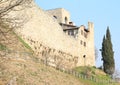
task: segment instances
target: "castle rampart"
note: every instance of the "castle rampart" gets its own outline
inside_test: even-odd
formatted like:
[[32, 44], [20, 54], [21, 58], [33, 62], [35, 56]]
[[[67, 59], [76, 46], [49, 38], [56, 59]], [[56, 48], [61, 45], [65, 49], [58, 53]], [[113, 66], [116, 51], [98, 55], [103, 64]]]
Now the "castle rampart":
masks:
[[[83, 25], [79, 27], [76, 28], [78, 29], [77, 31], [73, 33], [73, 36], [76, 32], [76, 38], [72, 36], [70, 36], [72, 31], [66, 30], [66, 33], [64, 32], [62, 26], [59, 24], [62, 23], [69, 25], [71, 21], [70, 22], [70, 17], [69, 12], [62, 8], [63, 9], [58, 9], [57, 11], [53, 10], [50, 10], [55, 12], [54, 16], [52, 16], [50, 11], [44, 11], [38, 7], [33, 3], [32, 7], [25, 9], [22, 10], [18, 12], [14, 11], [8, 15], [16, 15], [14, 16], [18, 17], [20, 13], [22, 16], [22, 14], [28, 18], [28, 20], [20, 29], [16, 29], [15, 32], [20, 36], [30, 45], [34, 52], [38, 57], [40, 57], [43, 62], [48, 62], [46, 63], [52, 66], [59, 67], [60, 67], [64, 69], [67, 68], [72, 68], [76, 66], [82, 66], [86, 65], [93, 66], [95, 65], [94, 44], [94, 28], [93, 23], [89, 22], [88, 25], [88, 29], [86, 29]], [[55, 21], [54, 18], [57, 18]], [[70, 34], [70, 35], [67, 34], [71, 33]], [[62, 17], [57, 17], [60, 16]], [[67, 20], [66, 18], [67, 16]], [[71, 24], [70, 26], [72, 26]]]

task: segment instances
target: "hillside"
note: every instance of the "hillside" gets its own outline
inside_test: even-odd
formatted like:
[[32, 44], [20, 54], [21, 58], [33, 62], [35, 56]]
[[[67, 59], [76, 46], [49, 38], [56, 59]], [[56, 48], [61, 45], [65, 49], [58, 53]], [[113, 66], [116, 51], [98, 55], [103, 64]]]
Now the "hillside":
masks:
[[[5, 85], [9, 83], [9, 85], [82, 85], [82, 83], [76, 78], [72, 76], [61, 72], [56, 70], [53, 68], [45, 65], [40, 62], [38, 57], [36, 57], [30, 47], [19, 37], [12, 31], [10, 31], [8, 32], [3, 34], [3, 33], [0, 33], [0, 67], [0, 85]], [[0, 29], [3, 32], [6, 30], [2, 28], [1, 28]]]
[[8, 59], [4, 59], [0, 57], [0, 73], [1, 71], [0, 76], [0, 85], [6, 85], [6, 83], [9, 83], [11, 85], [82, 85], [79, 80], [74, 77], [69, 75], [56, 70], [50, 67], [44, 65], [40, 63], [34, 58], [28, 58], [31, 60], [20, 60]]
[[[83, 78], [78, 78], [72, 75], [62, 72], [51, 67], [47, 66], [41, 62], [39, 57], [35, 56], [34, 53], [27, 43], [26, 43], [18, 36], [12, 31], [10, 31], [6, 33], [5, 34], [6, 30], [7, 29], [3, 29], [1, 26], [0, 31], [0, 68], [0, 85], [8, 85], [6, 84], [13, 85], [99, 85], [103, 85], [103, 83], [102, 84], [98, 82], [93, 81]], [[100, 80], [106, 79], [110, 79], [101, 71], [94, 68], [79, 67], [75, 69], [75, 70], [81, 74], [85, 74], [85, 75], [97, 77]], [[114, 84], [114, 83], [110, 85], [120, 85], [118, 84]], [[109, 83], [104, 84], [105, 85], [111, 84]]]

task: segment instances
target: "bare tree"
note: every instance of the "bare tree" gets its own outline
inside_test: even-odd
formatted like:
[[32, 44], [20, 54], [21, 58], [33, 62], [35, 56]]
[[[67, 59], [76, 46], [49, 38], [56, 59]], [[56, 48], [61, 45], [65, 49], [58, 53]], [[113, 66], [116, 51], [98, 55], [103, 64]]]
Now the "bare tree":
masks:
[[0, 0], [0, 36], [1, 34], [4, 38], [6, 36], [4, 35], [15, 28], [19, 28], [25, 23], [27, 19], [26, 20], [23, 16], [19, 16], [15, 17], [17, 16], [11, 16], [13, 17], [9, 16], [10, 11], [11, 12], [17, 12], [22, 10], [28, 7], [30, 7], [30, 3], [34, 0]]
[[[25, 10], [23, 9], [29, 8], [33, 5], [31, 4], [33, 0], [0, 0], [0, 46], [3, 46], [4, 43], [2, 42], [6, 42], [4, 41], [9, 40], [7, 37], [8, 34], [14, 29], [20, 28], [22, 27], [24, 23], [28, 21], [27, 17], [25, 17], [25, 15], [18, 12], [23, 11]], [[16, 15], [11, 15], [10, 17], [10, 14], [14, 13], [12, 14], [17, 13]]]
[[22, 5], [23, 6], [28, 6], [28, 4], [30, 4], [32, 0], [0, 0], [0, 16], [5, 16], [3, 15], [14, 9], [14, 7]]

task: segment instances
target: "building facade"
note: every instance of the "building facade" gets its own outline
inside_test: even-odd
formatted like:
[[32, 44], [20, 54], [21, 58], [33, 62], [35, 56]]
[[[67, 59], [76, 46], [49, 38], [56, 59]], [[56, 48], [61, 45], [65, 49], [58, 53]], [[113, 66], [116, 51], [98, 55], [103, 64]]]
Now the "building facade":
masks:
[[[52, 17], [53, 17], [54, 20], [58, 20], [57, 21], [60, 25], [65, 33], [66, 34], [69, 36], [71, 36], [71, 37], [76, 39], [77, 40], [79, 45], [78, 46], [80, 49], [79, 53], [80, 53], [79, 55], [81, 59], [79, 59], [80, 61], [78, 61], [78, 66], [81, 65], [81, 62], [82, 61], [85, 61], [82, 63], [82, 66], [86, 65], [90, 66], [88, 65], [92, 66], [93, 65], [94, 67], [95, 63], [95, 56], [94, 41], [94, 26], [92, 22], [88, 22], [88, 28], [87, 28], [83, 25], [82, 25], [79, 27], [74, 24], [75, 23], [71, 21], [70, 18], [70, 13], [66, 10], [63, 8], [56, 8], [58, 9], [53, 9], [45, 11]], [[91, 62], [89, 61], [94, 60]]]
[[43, 10], [36, 5], [34, 1], [28, 5], [30, 5], [30, 7], [24, 8], [21, 11], [20, 7], [16, 8], [20, 11], [12, 11], [7, 14], [7, 17], [11, 19], [12, 17], [15, 18], [19, 18], [21, 23], [21, 21], [25, 21], [22, 25], [20, 24], [19, 28], [15, 29], [16, 34], [22, 38], [33, 50], [35, 55], [43, 62], [47, 64], [58, 68], [67, 69], [73, 68], [77, 66], [95, 66], [95, 59], [94, 40], [94, 25], [92, 22], [88, 22], [88, 24], [87, 28], [83, 25], [82, 25], [79, 27], [74, 24], [70, 19], [70, 13], [64, 9], [62, 8], [55, 9], [49, 10]]

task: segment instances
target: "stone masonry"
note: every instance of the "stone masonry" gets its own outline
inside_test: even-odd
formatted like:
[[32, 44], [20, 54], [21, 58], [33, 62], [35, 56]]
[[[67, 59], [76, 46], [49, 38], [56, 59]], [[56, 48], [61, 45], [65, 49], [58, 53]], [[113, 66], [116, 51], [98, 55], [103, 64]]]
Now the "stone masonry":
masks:
[[[62, 8], [55, 10], [51, 10], [45, 11], [40, 8], [33, 2], [33, 3], [29, 4], [32, 6], [18, 11], [12, 11], [7, 15], [10, 15], [6, 17], [17, 17], [22, 16], [22, 21], [24, 17], [26, 21], [27, 19], [28, 21], [23, 24], [20, 28], [15, 29], [15, 32], [24, 39], [24, 41], [30, 45], [34, 52], [43, 62], [47, 64], [55, 67], [58, 68], [66, 69], [71, 68], [78, 66], [95, 66], [95, 62], [94, 43], [94, 27], [93, 23], [89, 22], [88, 23], [88, 29], [83, 25], [79, 26], [77, 32], [78, 30], [77, 37], [75, 38], [73, 37], [68, 35], [67, 33], [63, 32], [63, 28], [62, 27], [59, 23], [63, 22], [61, 23], [69, 24], [70, 20], [70, 16], [69, 12]], [[54, 19], [57, 18], [57, 20]]]

